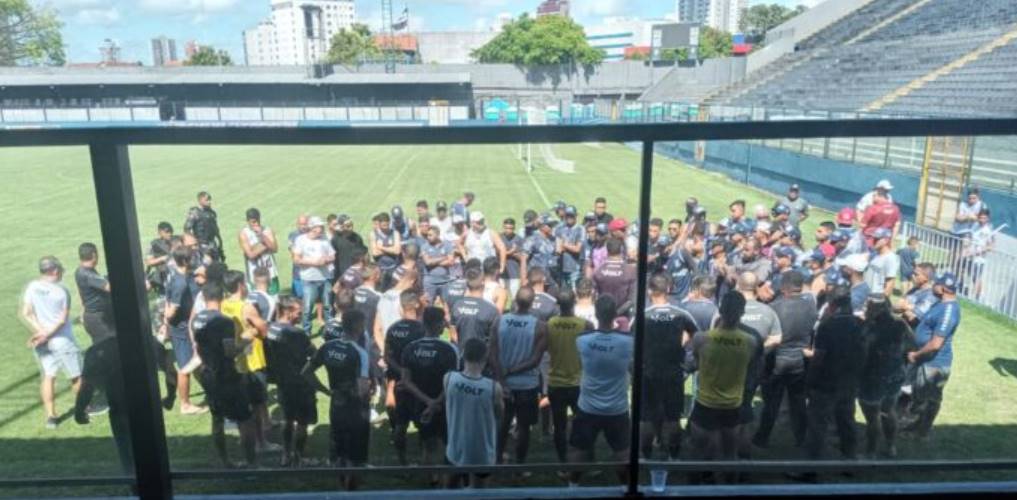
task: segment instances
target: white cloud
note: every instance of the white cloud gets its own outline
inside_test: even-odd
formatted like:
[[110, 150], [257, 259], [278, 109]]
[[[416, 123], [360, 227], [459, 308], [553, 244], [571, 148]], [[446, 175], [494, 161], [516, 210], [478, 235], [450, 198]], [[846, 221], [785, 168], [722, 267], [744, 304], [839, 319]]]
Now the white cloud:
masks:
[[238, 4], [240, 0], [140, 0], [139, 5], [142, 9], [155, 12], [174, 14], [185, 14], [198, 15], [217, 12], [221, 12], [232, 8]]
[[474, 31], [487, 31], [491, 28], [487, 18], [479, 17], [474, 20], [473, 27]]
[[110, 26], [117, 23], [121, 19], [121, 15], [119, 9], [115, 7], [107, 8], [85, 8], [78, 10], [75, 16], [75, 20], [79, 23], [86, 25], [91, 25]]
[[580, 0], [573, 3], [573, 7], [578, 15], [585, 16], [615, 16], [625, 14], [629, 9], [625, 0]]

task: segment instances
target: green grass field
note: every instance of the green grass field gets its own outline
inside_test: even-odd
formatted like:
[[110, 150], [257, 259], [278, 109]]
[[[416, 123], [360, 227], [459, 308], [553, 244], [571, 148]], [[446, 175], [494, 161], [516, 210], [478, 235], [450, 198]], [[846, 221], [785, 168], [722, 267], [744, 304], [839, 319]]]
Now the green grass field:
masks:
[[[576, 161], [576, 174], [564, 174], [541, 168], [529, 175], [515, 155], [515, 146], [378, 147], [138, 147], [130, 149], [143, 248], [154, 235], [156, 223], [167, 219], [179, 232], [186, 212], [199, 189], [212, 192], [232, 265], [239, 265], [236, 232], [244, 223], [244, 211], [252, 206], [261, 209], [263, 221], [284, 238], [299, 213], [349, 213], [363, 231], [371, 215], [399, 203], [410, 212], [417, 199], [453, 201], [465, 188], [477, 193], [476, 207], [493, 222], [562, 199], [588, 210], [596, 196], [606, 196], [611, 213], [631, 219], [637, 213], [639, 153], [620, 145], [571, 145], [557, 147], [557, 156]], [[0, 149], [0, 173], [7, 188], [0, 202], [4, 217], [0, 218], [0, 251], [5, 263], [0, 286], [0, 464], [0, 476], [7, 478], [113, 475], [118, 470], [106, 419], [98, 416], [90, 426], [78, 426], [68, 419], [57, 431], [44, 430], [36, 364], [25, 342], [29, 334], [16, 317], [22, 287], [35, 276], [38, 257], [55, 254], [73, 271], [78, 243], [86, 241], [101, 243], [87, 150], [83, 148], [42, 148], [38, 149]], [[974, 307], [967, 307], [955, 343], [956, 361], [933, 441], [923, 445], [904, 440], [900, 445], [902, 458], [1013, 458], [1012, 444], [1017, 437], [1017, 326]], [[682, 215], [685, 198], [695, 195], [716, 218], [734, 198], [771, 205], [773, 196], [658, 156], [655, 167], [654, 214], [666, 219]], [[183, 417], [176, 411], [165, 413], [171, 462], [176, 469], [206, 469], [214, 463], [208, 432], [209, 416]], [[177, 483], [179, 492], [229, 492], [335, 488], [333, 478], [314, 480], [283, 480], [254, 485], [242, 482]], [[373, 432], [371, 463], [394, 466], [395, 456], [388, 446], [387, 426]], [[772, 449], [757, 453], [758, 458], [797, 458], [785, 429], [779, 424]], [[368, 488], [426, 487], [426, 477], [372, 479]], [[311, 437], [310, 456], [326, 456], [327, 425], [320, 425]], [[533, 445], [530, 462], [549, 462], [555, 459], [548, 439]], [[46, 494], [123, 493], [115, 488], [46, 490]], [[59, 382], [58, 411], [66, 411], [73, 403], [67, 383]], [[825, 213], [816, 212], [803, 228], [807, 240]], [[552, 476], [536, 475], [525, 484], [560, 485]], [[81, 313], [73, 279], [65, 281], [74, 295], [73, 317]], [[278, 256], [280, 268], [288, 271], [291, 262], [285, 252]], [[919, 477], [924, 480], [962, 477], [939, 473]], [[0, 495], [37, 495], [36, 491], [0, 491]], [[901, 475], [883, 474], [863, 479], [898, 480]], [[78, 323], [74, 327], [83, 347], [89, 343]], [[498, 478], [496, 485], [513, 485], [515, 480]], [[284, 270], [284, 286], [288, 286], [289, 272]], [[319, 399], [324, 418], [326, 401]], [[994, 476], [967, 474], [965, 478]], [[230, 450], [239, 453], [234, 439]]]

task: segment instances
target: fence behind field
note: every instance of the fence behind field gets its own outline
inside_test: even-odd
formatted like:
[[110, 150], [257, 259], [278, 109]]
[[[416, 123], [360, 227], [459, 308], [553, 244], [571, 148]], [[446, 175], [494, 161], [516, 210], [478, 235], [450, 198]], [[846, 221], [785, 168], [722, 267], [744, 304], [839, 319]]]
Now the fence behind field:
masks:
[[[1017, 320], [1017, 254], [1010, 253], [998, 245], [980, 255], [976, 254], [969, 238], [961, 238], [948, 233], [909, 222], [904, 222], [901, 239], [905, 241], [913, 235], [919, 239], [920, 261], [935, 264], [938, 273], [949, 271], [954, 273], [960, 280], [959, 295], [967, 299], [987, 307], [1012, 319]], [[1013, 239], [997, 233], [996, 240], [1007, 247], [1011, 246]]]

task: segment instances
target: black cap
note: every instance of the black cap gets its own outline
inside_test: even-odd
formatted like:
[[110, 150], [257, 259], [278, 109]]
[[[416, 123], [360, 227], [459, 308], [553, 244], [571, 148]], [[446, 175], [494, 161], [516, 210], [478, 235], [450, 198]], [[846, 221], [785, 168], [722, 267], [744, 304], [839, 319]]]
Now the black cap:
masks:
[[40, 259], [39, 264], [39, 271], [44, 274], [51, 272], [55, 270], [62, 270], [64, 269], [62, 265], [58, 259], [54, 256], [45, 256]]
[[438, 201], [435, 206], [436, 206], [436, 211], [443, 211], [447, 210], [447, 205], [445, 201]]
[[795, 183], [796, 184], [792, 184], [789, 188], [789, 191], [800, 191], [800, 187], [799, 184]]
[[524, 222], [528, 224], [538, 219], [538, 215], [536, 211], [529, 209], [524, 212], [523, 218]]
[[575, 217], [577, 214], [577, 210], [575, 206], [569, 206], [565, 208], [565, 215], [568, 216]]

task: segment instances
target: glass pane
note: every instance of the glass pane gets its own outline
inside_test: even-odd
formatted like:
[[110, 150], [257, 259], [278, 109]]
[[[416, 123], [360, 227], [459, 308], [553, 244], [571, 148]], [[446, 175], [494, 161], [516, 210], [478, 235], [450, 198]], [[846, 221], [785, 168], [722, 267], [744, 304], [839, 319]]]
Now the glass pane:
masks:
[[[0, 173], [8, 187], [0, 229], [15, 236], [0, 243], [0, 251], [9, 258], [1, 295], [4, 337], [0, 357], [0, 456], [2, 479], [133, 477], [123, 395], [122, 375], [108, 293], [104, 290], [107, 265], [103, 251], [88, 153], [86, 148], [0, 148]], [[126, 486], [97, 486], [74, 488], [46, 488], [0, 491], [15, 496], [57, 495], [64, 496], [127, 495]], [[96, 247], [84, 247], [86, 259], [79, 259], [79, 246], [86, 242]]]
[[[516, 292], [528, 273], [537, 296], [532, 314], [545, 321], [559, 314], [557, 293], [572, 288], [608, 260], [608, 246], [600, 243], [610, 231], [608, 220], [636, 220], [639, 151], [618, 143], [377, 147], [132, 147], [141, 228], [146, 242], [158, 239], [157, 225], [168, 221], [179, 234], [192, 206], [198, 207], [189, 229], [200, 235], [206, 216], [195, 195], [201, 189], [211, 194], [227, 268], [225, 286], [238, 292], [219, 307], [227, 316], [244, 292], [230, 286], [230, 274], [243, 272], [252, 248], [260, 252], [271, 232], [275, 237], [274, 268], [265, 291], [269, 297], [278, 277], [277, 318], [265, 318], [271, 335], [296, 328], [310, 333], [310, 345], [320, 353], [331, 328], [321, 329], [336, 308], [348, 309], [348, 301], [380, 297], [364, 340], [371, 361], [386, 355], [386, 370], [372, 362], [369, 426], [350, 439], [368, 438], [367, 465], [444, 464], [445, 444], [440, 444], [425, 458], [419, 439], [446, 432], [437, 415], [430, 425], [421, 420], [426, 401], [392, 382], [403, 375], [395, 364], [414, 364], [410, 377], [430, 399], [441, 393], [442, 372], [433, 372], [408, 344], [421, 333], [400, 321], [400, 291], [408, 287], [421, 292], [423, 304], [448, 305], [451, 327], [440, 334], [463, 352], [468, 338], [490, 339], [500, 311], [513, 311]], [[618, 425], [610, 446], [600, 439], [592, 456], [574, 456], [568, 444], [580, 376], [574, 337], [588, 329], [585, 321], [565, 318], [541, 364], [520, 370], [532, 353], [527, 326], [533, 316], [504, 314], [499, 335], [504, 335], [497, 368], [521, 373], [504, 377], [505, 389], [514, 395], [509, 408], [516, 415], [498, 463], [553, 463], [576, 460], [614, 461], [626, 457], [615, 438], [629, 440], [619, 416], [628, 409], [628, 385], [619, 379], [610, 395]], [[346, 431], [359, 414], [341, 409], [332, 413], [329, 395], [290, 400], [303, 363], [280, 357], [276, 340], [264, 339], [268, 385], [253, 386], [265, 399], [267, 419], [260, 437], [254, 433], [256, 465], [277, 467], [284, 459], [286, 416], [301, 413], [300, 400], [317, 412], [317, 424], [309, 426], [303, 464], [325, 465], [338, 456], [362, 460], [344, 449], [356, 443], [333, 443], [332, 432], [338, 421]], [[217, 367], [201, 353], [203, 375], [191, 376], [188, 400], [197, 408], [244, 421], [236, 429], [227, 424], [225, 445], [230, 462], [245, 461], [240, 432], [249, 433], [246, 417], [258, 418], [257, 400], [232, 388], [241, 382], [251, 388], [248, 373], [225, 381], [209, 377]], [[184, 415], [179, 402], [165, 417], [173, 470], [221, 469], [210, 434], [212, 414]], [[268, 484], [181, 482], [176, 491], [320, 490], [337, 488], [336, 478], [325, 478]], [[364, 489], [427, 488], [429, 474], [363, 476]], [[562, 486], [557, 474], [548, 471], [523, 478], [498, 473], [491, 486]], [[364, 271], [350, 265], [358, 254], [353, 241], [381, 245], [368, 251], [380, 274], [376, 285], [363, 285]], [[618, 262], [610, 267], [635, 278], [625, 261], [635, 242], [628, 226], [613, 230], [620, 236]], [[477, 439], [468, 429], [460, 413], [447, 419], [455, 444], [472, 447]], [[338, 251], [334, 267], [298, 263], [294, 272], [292, 249], [305, 257], [313, 252]], [[310, 239], [294, 223], [306, 215], [325, 224], [325, 240]], [[514, 252], [500, 274], [497, 254], [508, 221], [517, 236], [508, 239]], [[190, 322], [199, 355], [210, 329], [198, 323], [216, 315], [207, 311]], [[307, 302], [292, 318], [284, 296], [294, 293], [295, 277]], [[375, 229], [374, 217], [383, 212], [389, 221], [381, 223], [401, 232], [402, 248], [391, 249], [393, 233]], [[580, 479], [583, 485], [618, 484], [613, 471]], [[634, 285], [625, 281], [608, 289], [622, 307]], [[528, 105], [527, 118], [550, 122], [561, 119], [554, 113]], [[345, 218], [356, 233], [332, 237], [334, 215]], [[574, 314], [592, 318], [595, 296], [583, 295]], [[338, 375], [326, 366], [315, 371], [320, 381], [338, 390]], [[465, 211], [486, 221], [486, 230], [455, 223]], [[191, 264], [207, 276], [216, 268], [206, 247], [203, 262]], [[243, 408], [216, 406], [235, 403], [220, 396], [225, 389], [237, 393]], [[494, 256], [475, 265], [493, 266], [486, 281], [470, 259]], [[184, 329], [172, 345], [189, 356]], [[464, 289], [475, 272], [480, 287], [475, 294]], [[250, 208], [258, 208], [259, 227], [247, 222]], [[627, 323], [621, 323], [616, 337], [629, 340]], [[319, 314], [312, 293], [327, 296]], [[437, 242], [426, 241], [428, 226], [437, 228]], [[575, 211], [573, 216], [554, 209], [559, 201]], [[245, 292], [260, 301], [256, 280]], [[624, 374], [631, 360], [623, 356], [616, 360]], [[385, 404], [389, 387], [393, 387], [394, 409]], [[241, 370], [258, 373], [247, 356]], [[411, 242], [424, 256], [408, 258]], [[406, 431], [405, 451], [394, 445]], [[400, 278], [413, 275], [412, 267], [422, 273], [422, 279]], [[242, 176], [231, 175], [239, 165], [245, 169]], [[466, 190], [474, 196], [472, 203], [464, 202]], [[481, 382], [469, 382], [488, 393]], [[246, 320], [256, 329], [260, 320]], [[606, 208], [594, 202], [602, 196]]]

